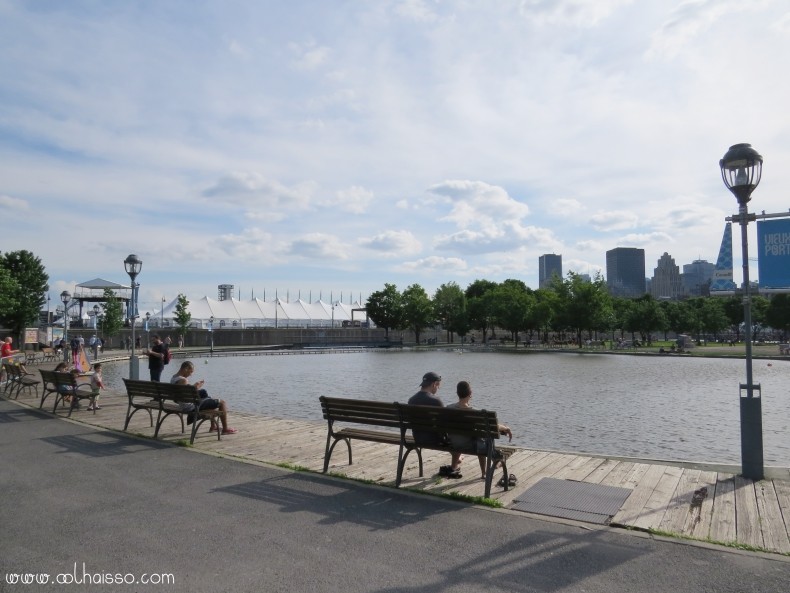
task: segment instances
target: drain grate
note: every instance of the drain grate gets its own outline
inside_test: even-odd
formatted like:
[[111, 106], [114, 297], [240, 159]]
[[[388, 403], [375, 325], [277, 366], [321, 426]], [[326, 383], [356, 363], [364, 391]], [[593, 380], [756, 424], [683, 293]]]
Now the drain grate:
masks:
[[622, 506], [633, 490], [628, 489], [589, 483], [548, 478], [544, 478], [517, 497], [511, 507], [515, 510], [606, 525]]

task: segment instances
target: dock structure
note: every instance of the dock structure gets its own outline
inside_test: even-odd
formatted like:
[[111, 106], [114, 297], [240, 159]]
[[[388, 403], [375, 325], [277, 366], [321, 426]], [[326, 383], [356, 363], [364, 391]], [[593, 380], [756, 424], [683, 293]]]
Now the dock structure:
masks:
[[[508, 469], [518, 480], [508, 491], [495, 485], [490, 496], [507, 509], [545, 516], [639, 530], [720, 544], [790, 555], [790, 470], [771, 468], [764, 480], [755, 481], [738, 476], [736, 467], [631, 459], [516, 448], [508, 460]], [[276, 418], [264, 415], [233, 411], [231, 400], [230, 424], [239, 433], [218, 438], [203, 427], [190, 450], [255, 463], [274, 464], [321, 473], [327, 432], [324, 422]], [[484, 486], [476, 459], [464, 459], [461, 479], [439, 478], [437, 469], [450, 461], [446, 453], [426, 450], [423, 454], [425, 475], [420, 479], [416, 456], [409, 457], [401, 487], [444, 495], [455, 494], [482, 498]], [[331, 460], [329, 474], [394, 488], [398, 450], [391, 445], [354, 441], [352, 466], [343, 447], [338, 447]], [[81, 410], [73, 413], [70, 421], [117, 432], [123, 428], [127, 409], [127, 396], [119, 391], [101, 394], [101, 410], [95, 414]], [[159, 433], [159, 440], [181, 445], [188, 441], [176, 417], [166, 420]], [[137, 413], [132, 419], [127, 434], [148, 438], [154, 437], [147, 414]], [[38, 410], [39, 399], [28, 390], [11, 400], [20, 405]], [[57, 416], [65, 418], [69, 410], [58, 410]], [[52, 415], [49, 404], [41, 413]]]

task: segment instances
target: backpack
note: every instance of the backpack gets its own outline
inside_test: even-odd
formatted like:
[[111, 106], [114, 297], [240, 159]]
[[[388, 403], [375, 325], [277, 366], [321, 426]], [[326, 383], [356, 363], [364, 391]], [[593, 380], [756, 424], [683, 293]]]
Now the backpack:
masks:
[[171, 361], [172, 357], [172, 356], [171, 352], [169, 348], [165, 348], [165, 350], [163, 360], [164, 364], [166, 365]]

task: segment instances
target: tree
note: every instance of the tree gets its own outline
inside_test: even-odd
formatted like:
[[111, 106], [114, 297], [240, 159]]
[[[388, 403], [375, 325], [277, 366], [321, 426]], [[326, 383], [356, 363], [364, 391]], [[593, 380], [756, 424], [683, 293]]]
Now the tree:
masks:
[[771, 327], [777, 330], [781, 330], [783, 333], [782, 341], [786, 343], [788, 339], [788, 332], [790, 329], [790, 295], [786, 294], [776, 294], [771, 298], [770, 303], [765, 315], [765, 321]]
[[175, 312], [174, 319], [177, 326], [179, 334], [184, 340], [192, 318], [191, 314], [188, 310], [189, 302], [185, 295], [179, 293], [177, 297], [177, 303], [175, 307]]
[[122, 303], [111, 289], [105, 287], [103, 295], [104, 303], [102, 304], [103, 310], [100, 327], [103, 336], [110, 338], [118, 334], [123, 326], [123, 308]]
[[578, 347], [582, 348], [582, 332], [587, 331], [589, 337], [595, 329], [605, 326], [610, 299], [606, 285], [601, 275], [597, 274], [594, 280], [588, 282], [579, 275], [570, 271], [566, 280], [553, 283], [553, 287], [560, 297], [560, 314], [558, 318], [562, 326], [570, 328], [575, 330]]
[[518, 347], [518, 332], [527, 329], [530, 323], [532, 313], [536, 304], [535, 298], [523, 282], [515, 280], [506, 280], [492, 291], [494, 302], [494, 318], [496, 325], [510, 332], [511, 338]]
[[643, 343], [650, 344], [652, 332], [665, 329], [668, 322], [664, 311], [657, 300], [648, 294], [633, 301], [632, 306], [628, 318], [628, 330], [638, 332]]
[[417, 284], [414, 284], [405, 289], [402, 295], [403, 317], [403, 324], [413, 330], [417, 344], [420, 344], [420, 333], [423, 328], [431, 325], [435, 325], [436, 322], [433, 309], [433, 304], [430, 299], [424, 288]]
[[468, 330], [467, 309], [466, 298], [461, 288], [454, 282], [441, 285], [436, 291], [433, 298], [434, 310], [434, 314], [445, 330], [447, 334], [447, 342], [452, 342], [452, 334], [456, 333], [464, 337]]
[[402, 299], [401, 295], [394, 284], [385, 284], [384, 290], [373, 292], [366, 301], [366, 310], [368, 318], [372, 320], [376, 325], [385, 329], [385, 335], [389, 340], [389, 329], [400, 329], [403, 325], [403, 316]]
[[494, 308], [493, 291], [497, 288], [497, 284], [491, 281], [478, 279], [468, 286], [465, 292], [467, 300], [467, 308], [470, 326], [481, 330], [483, 334], [483, 341], [487, 343], [487, 329], [491, 327], [494, 314]]
[[740, 327], [744, 320], [744, 307], [742, 298], [733, 296], [725, 299], [723, 303], [723, 309], [728, 319], [730, 324], [734, 329], [736, 333], [736, 341], [740, 341]]
[[30, 252], [25, 250], [5, 253], [0, 258], [0, 265], [7, 273], [4, 289], [10, 291], [4, 298], [6, 306], [0, 309], [0, 323], [9, 329], [20, 338], [25, 327], [34, 325], [38, 328], [41, 309], [46, 300], [46, 294], [49, 289], [48, 282], [48, 276], [40, 259]]
[[14, 309], [15, 295], [19, 293], [18, 284], [9, 271], [0, 265], [0, 319], [5, 319], [11, 316]]

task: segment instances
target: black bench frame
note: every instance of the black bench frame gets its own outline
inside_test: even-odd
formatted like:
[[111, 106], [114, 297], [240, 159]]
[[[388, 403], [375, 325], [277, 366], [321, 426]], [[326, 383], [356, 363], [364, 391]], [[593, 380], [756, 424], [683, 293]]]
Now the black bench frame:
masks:
[[[96, 396], [89, 383], [82, 382], [78, 382], [77, 377], [70, 373], [50, 371], [40, 369], [39, 372], [41, 376], [43, 385], [40, 405], [39, 408], [43, 408], [44, 403], [49, 394], [55, 393], [55, 402], [53, 408], [53, 413], [56, 413], [59, 405], [62, 404], [65, 408], [66, 402], [66, 397], [70, 397], [68, 418], [70, 417], [74, 409], [76, 409], [79, 401], [85, 399], [91, 399]], [[94, 407], [93, 412], [95, 416], [96, 411]]]
[[[498, 466], [502, 466], [504, 489], [509, 490], [507, 466], [508, 451], [496, 449], [494, 441], [500, 436], [495, 412], [483, 410], [464, 410], [449, 408], [337, 398], [321, 396], [320, 400], [324, 418], [328, 424], [323, 473], [327, 473], [332, 452], [339, 441], [345, 442], [348, 452], [348, 464], [353, 465], [351, 439], [357, 439], [399, 446], [395, 486], [400, 487], [408, 455], [413, 451], [418, 455], [419, 476], [423, 477], [422, 449], [426, 449], [475, 455], [485, 455], [485, 497], [490, 497], [492, 482]], [[415, 428], [419, 431], [426, 431], [441, 435], [440, 443], [416, 443], [412, 435]], [[445, 435], [449, 434], [468, 438], [469, 444], [466, 448], [450, 444]], [[392, 430], [379, 430], [350, 427], [344, 427], [338, 430], [334, 423], [345, 423], [376, 426]]]
[[[192, 404], [197, 411], [197, 416], [192, 425], [189, 443], [193, 445], [198, 429], [205, 420], [216, 419], [221, 413], [219, 409], [205, 410], [199, 410], [201, 399], [197, 388], [193, 385], [172, 384], [153, 381], [133, 380], [124, 378], [128, 400], [128, 407], [123, 430], [126, 431], [133, 415], [140, 410], [145, 410], [149, 413], [150, 426], [154, 427], [153, 418], [153, 411], [157, 411], [156, 427], [154, 433], [154, 438], [158, 437], [159, 430], [169, 415], [176, 415], [181, 423], [181, 432], [185, 433], [185, 426], [184, 417], [192, 414], [183, 410], [185, 404]], [[217, 439], [221, 440], [221, 429], [218, 425], [217, 434]]]

